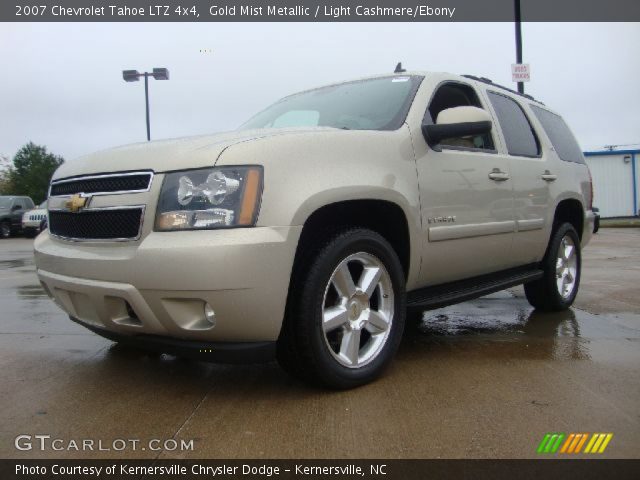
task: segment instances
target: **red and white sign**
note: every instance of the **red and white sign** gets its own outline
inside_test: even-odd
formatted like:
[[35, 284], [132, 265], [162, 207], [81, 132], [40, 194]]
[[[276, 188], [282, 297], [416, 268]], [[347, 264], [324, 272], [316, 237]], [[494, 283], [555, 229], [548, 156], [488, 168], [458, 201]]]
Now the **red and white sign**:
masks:
[[530, 82], [530, 64], [511, 64], [512, 76], [512, 82]]

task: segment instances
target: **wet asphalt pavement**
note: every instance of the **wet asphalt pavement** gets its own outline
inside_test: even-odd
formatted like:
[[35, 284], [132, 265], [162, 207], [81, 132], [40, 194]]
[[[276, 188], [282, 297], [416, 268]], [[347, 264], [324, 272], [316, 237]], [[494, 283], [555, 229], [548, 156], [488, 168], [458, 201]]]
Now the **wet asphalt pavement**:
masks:
[[[574, 309], [558, 314], [533, 313], [519, 288], [425, 314], [420, 333], [406, 338], [394, 363], [381, 380], [353, 391], [335, 392], [311, 388], [290, 379], [274, 364], [251, 366], [212, 365], [163, 355], [154, 355], [120, 347], [72, 323], [48, 298], [37, 281], [32, 256], [32, 240], [21, 238], [0, 240], [0, 458], [432, 458], [532, 458], [545, 432], [612, 432], [614, 436], [602, 457], [640, 459], [640, 229], [604, 229], [584, 251], [582, 284]], [[140, 439], [143, 446], [150, 439], [194, 440], [194, 451], [145, 450], [105, 451], [17, 451], [13, 440], [20, 434], [45, 434], [65, 441], [91, 439], [111, 448], [114, 439]]]

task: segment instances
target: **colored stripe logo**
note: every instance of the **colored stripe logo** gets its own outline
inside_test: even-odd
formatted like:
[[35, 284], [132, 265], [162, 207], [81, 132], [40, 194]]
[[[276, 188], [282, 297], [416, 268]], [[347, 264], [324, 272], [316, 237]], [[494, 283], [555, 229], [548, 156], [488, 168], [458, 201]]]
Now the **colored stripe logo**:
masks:
[[590, 454], [602, 454], [605, 450], [613, 437], [613, 433], [571, 433], [567, 434], [563, 433], [546, 433], [537, 449], [537, 454], [577, 454], [581, 453]]

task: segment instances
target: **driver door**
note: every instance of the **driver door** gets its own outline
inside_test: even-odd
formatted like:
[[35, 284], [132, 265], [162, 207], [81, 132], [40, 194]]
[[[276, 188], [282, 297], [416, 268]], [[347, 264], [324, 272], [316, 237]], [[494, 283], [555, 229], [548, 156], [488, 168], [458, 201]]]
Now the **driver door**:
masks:
[[[422, 216], [422, 254], [421, 282], [424, 286], [444, 283], [499, 271], [510, 267], [509, 256], [515, 228], [513, 205], [513, 186], [508, 159], [498, 153], [496, 146], [498, 135], [490, 133], [481, 136], [443, 140], [433, 148], [428, 147], [422, 135], [415, 141]], [[458, 82], [446, 82], [438, 86], [429, 104], [424, 121], [436, 123], [438, 115], [442, 110], [459, 106], [474, 106], [490, 112], [471, 85]], [[497, 122], [493, 119], [493, 129], [497, 128]]]

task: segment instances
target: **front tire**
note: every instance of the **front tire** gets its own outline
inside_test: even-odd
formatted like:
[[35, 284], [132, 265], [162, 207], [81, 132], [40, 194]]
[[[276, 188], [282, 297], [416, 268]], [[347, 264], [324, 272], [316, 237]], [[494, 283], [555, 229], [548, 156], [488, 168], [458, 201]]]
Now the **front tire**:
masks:
[[527, 299], [532, 306], [541, 311], [559, 311], [568, 309], [573, 303], [578, 291], [581, 273], [581, 255], [580, 240], [574, 227], [568, 223], [563, 223], [556, 229], [551, 238], [548, 250], [542, 263], [544, 274], [542, 278], [536, 281], [525, 284], [524, 288]]
[[342, 389], [351, 388], [370, 382], [379, 376], [391, 361], [399, 346], [405, 322], [405, 284], [402, 266], [392, 246], [380, 234], [364, 229], [351, 229], [333, 236], [320, 247], [312, 250], [307, 262], [304, 256], [298, 259], [292, 278], [286, 317], [278, 343], [278, 361], [285, 370], [301, 379], [333, 388]]
[[11, 225], [9, 222], [5, 221], [1, 223], [0, 224], [0, 237], [3, 238], [10, 238], [12, 233], [11, 229]]

